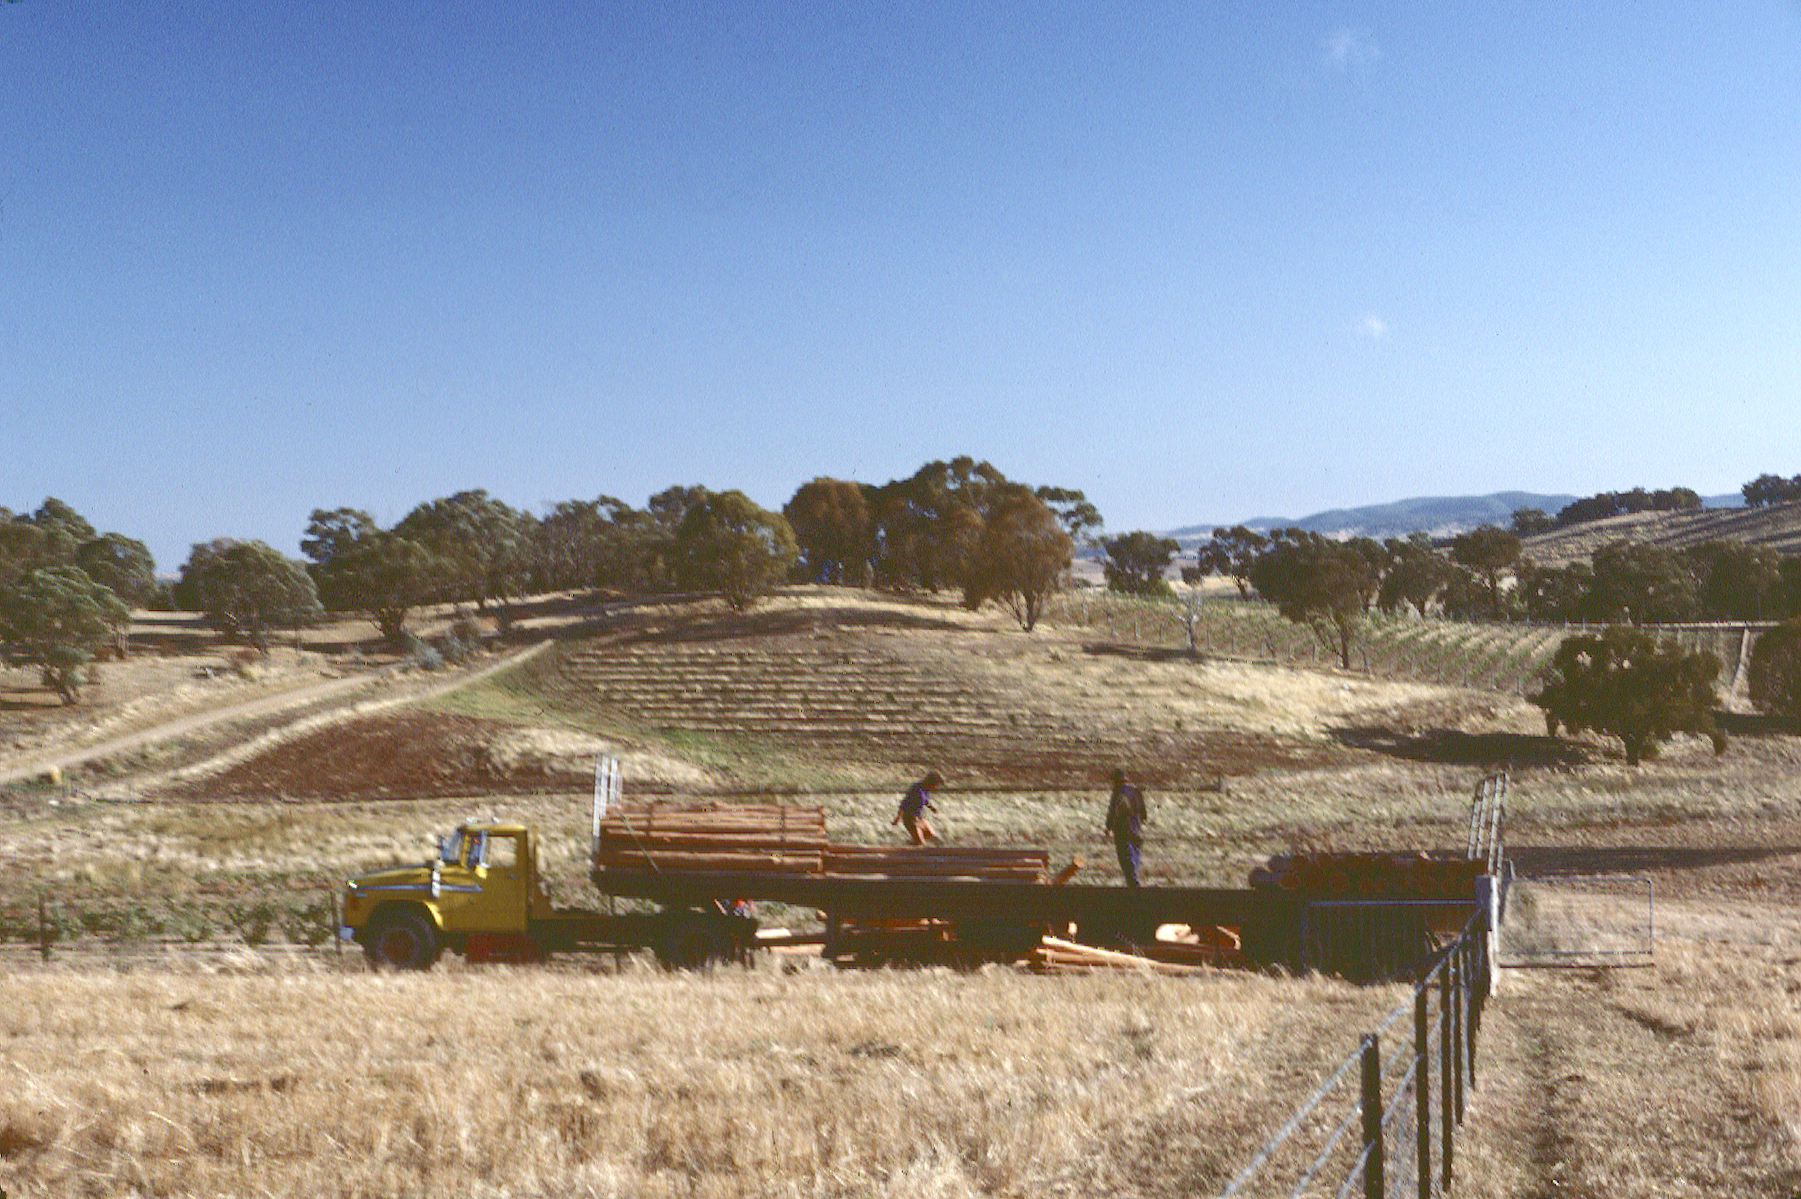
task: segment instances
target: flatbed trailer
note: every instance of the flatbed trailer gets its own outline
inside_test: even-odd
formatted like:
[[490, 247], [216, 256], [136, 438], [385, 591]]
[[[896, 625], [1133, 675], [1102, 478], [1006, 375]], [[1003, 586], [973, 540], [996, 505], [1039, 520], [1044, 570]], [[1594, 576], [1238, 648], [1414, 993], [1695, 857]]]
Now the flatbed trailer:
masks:
[[[1160, 926], [1179, 925], [1232, 942], [1231, 960], [1249, 967], [1309, 968], [1309, 898], [1284, 889], [1102, 886], [1049, 878], [1047, 852], [999, 847], [912, 848], [831, 845], [820, 809], [739, 805], [624, 808], [616, 766], [597, 787], [588, 877], [602, 899], [653, 902], [658, 910], [601, 911], [553, 904], [540, 867], [537, 832], [524, 824], [496, 821], [468, 822], [442, 841], [436, 860], [364, 876], [346, 883], [340, 937], [358, 942], [376, 966], [428, 969], [446, 948], [474, 960], [538, 960], [551, 953], [652, 951], [666, 967], [693, 967], [745, 958], [760, 944], [755, 904], [779, 904], [817, 914], [825, 930], [816, 938], [825, 957], [838, 962], [1007, 961], [1025, 957], [1047, 936], [1104, 949], [1147, 949], [1156, 945]], [[618, 834], [610, 844], [602, 819], [614, 821]], [[1417, 923], [1409, 916], [1395, 926], [1403, 936]]]
[[818, 913], [823, 923], [822, 953], [833, 960], [1007, 960], [1023, 956], [1047, 933], [1099, 946], [1128, 947], [1152, 943], [1161, 924], [1236, 929], [1246, 965], [1278, 965], [1298, 962], [1301, 906], [1278, 894], [1249, 890], [1172, 887], [1139, 888], [968, 878], [848, 877], [822, 873], [593, 868], [590, 879], [603, 898], [649, 901], [659, 909], [613, 912], [553, 905], [542, 880], [535, 831], [528, 826], [492, 821], [466, 823], [443, 841], [437, 861], [370, 874], [346, 883], [339, 936], [359, 943], [376, 966], [424, 970], [447, 948], [476, 961], [530, 961], [555, 953], [653, 951], [666, 966], [689, 967], [742, 959], [758, 945], [755, 904], [782, 904]]
[[[818, 914], [824, 932], [816, 938], [826, 958], [845, 963], [1010, 961], [1025, 957], [1048, 935], [1104, 949], [1144, 950], [1156, 946], [1161, 926], [1182, 925], [1194, 930], [1227, 930], [1237, 943], [1230, 960], [1248, 968], [1324, 969], [1357, 976], [1362, 952], [1356, 944], [1321, 945], [1317, 897], [1270, 888], [1130, 887], [1003, 879], [871, 877], [770, 870], [619, 869], [595, 865], [589, 878], [603, 898], [654, 903], [657, 910], [604, 911], [552, 905], [538, 869], [535, 832], [526, 825], [472, 821], [444, 840], [439, 860], [364, 876], [347, 883], [340, 936], [359, 943], [376, 966], [425, 970], [448, 948], [475, 961], [531, 961], [556, 953], [653, 951], [663, 965], [682, 969], [745, 959], [760, 943], [755, 904], [780, 904]], [[1451, 902], [1327, 905], [1370, 908], [1368, 930], [1330, 934], [1337, 941], [1386, 941], [1435, 930], [1434, 922], [1462, 923]]]
[[658, 902], [668, 957], [682, 965], [731, 958], [749, 943], [733, 944], [743, 928], [726, 922], [737, 901], [780, 903], [819, 911], [825, 924], [822, 952], [831, 959], [851, 957], [868, 937], [860, 931], [923, 922], [936, 926], [953, 946], [962, 946], [972, 958], [1018, 956], [1049, 932], [1098, 946], [1149, 945], [1162, 925], [1237, 929], [1245, 965], [1299, 965], [1302, 901], [1260, 890], [1178, 887], [1140, 887], [949, 879], [866, 878], [739, 872], [594, 870], [592, 881], [604, 895]]

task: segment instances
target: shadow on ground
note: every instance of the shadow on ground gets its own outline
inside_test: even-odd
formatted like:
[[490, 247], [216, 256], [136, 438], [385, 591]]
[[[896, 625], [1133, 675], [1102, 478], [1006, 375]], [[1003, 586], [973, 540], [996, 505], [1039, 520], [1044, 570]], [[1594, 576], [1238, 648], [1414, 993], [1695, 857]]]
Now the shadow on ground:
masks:
[[1714, 713], [1716, 721], [1720, 728], [1731, 736], [1746, 737], [1793, 736], [1801, 731], [1801, 727], [1792, 719], [1756, 713], [1738, 713], [1720, 710]]
[[1517, 874], [1530, 877], [1548, 877], [1595, 874], [1627, 874], [1660, 871], [1694, 870], [1801, 855], [1801, 845], [1688, 847], [1576, 847], [1509, 844], [1506, 852]]
[[681, 616], [676, 622], [665, 621], [643, 633], [645, 641], [664, 643], [766, 638], [869, 629], [962, 632], [965, 627], [954, 621], [930, 615], [882, 608], [808, 609], [771, 608], [744, 613], [703, 610]]
[[1428, 729], [1407, 733], [1390, 728], [1371, 726], [1349, 726], [1331, 730], [1331, 735], [1344, 745], [1410, 761], [1439, 764], [1527, 767], [1571, 766], [1590, 762], [1593, 748], [1549, 737], [1507, 732], [1471, 733], [1450, 729]]
[[1207, 660], [1205, 655], [1191, 653], [1184, 648], [1168, 647], [1148, 647], [1128, 646], [1110, 643], [1088, 643], [1083, 646], [1083, 652], [1093, 656], [1114, 657], [1143, 662], [1166, 662], [1185, 661], [1201, 663]]

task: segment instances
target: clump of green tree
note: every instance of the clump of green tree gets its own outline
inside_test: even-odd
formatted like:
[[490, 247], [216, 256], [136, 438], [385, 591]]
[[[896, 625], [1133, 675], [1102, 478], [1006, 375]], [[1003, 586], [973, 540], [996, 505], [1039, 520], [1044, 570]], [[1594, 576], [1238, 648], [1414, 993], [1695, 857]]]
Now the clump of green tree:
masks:
[[1571, 636], [1562, 642], [1544, 673], [1542, 685], [1531, 700], [1544, 711], [1548, 736], [1556, 736], [1560, 728], [1576, 733], [1591, 731], [1621, 739], [1628, 765], [1635, 766], [1680, 731], [1709, 736], [1717, 754], [1726, 749], [1726, 737], [1714, 720], [1714, 683], [1720, 671], [1719, 659], [1710, 652], [1688, 652], [1672, 641], [1657, 641], [1643, 630], [1615, 625], [1596, 635]]
[[1252, 565], [1251, 579], [1257, 591], [1287, 619], [1307, 626], [1339, 659], [1342, 669], [1350, 669], [1351, 653], [1367, 614], [1380, 590], [1379, 566], [1384, 559], [1384, 550], [1369, 537], [1340, 541], [1297, 528], [1278, 530]]
[[398, 650], [406, 644], [406, 623], [411, 612], [449, 592], [450, 572], [433, 551], [393, 530], [382, 530], [368, 513], [356, 509], [314, 510], [301, 545], [319, 602], [327, 612], [362, 614], [372, 621], [390, 645]]
[[242, 541], [231, 538], [220, 538], [193, 545], [175, 589], [181, 607], [204, 614], [209, 624], [227, 636], [245, 641], [267, 654], [272, 633], [282, 629], [298, 629], [314, 622], [323, 611], [313, 579], [301, 562], [287, 557], [260, 540]]
[[820, 476], [801, 485], [782, 510], [795, 536], [797, 547], [797, 576], [804, 581], [838, 585], [868, 586], [873, 579], [877, 540], [874, 512], [875, 488], [855, 482]]
[[506, 618], [506, 603], [529, 588], [532, 575], [532, 519], [479, 488], [424, 502], [407, 513], [394, 527], [394, 534], [424, 549], [435, 561], [446, 598], [474, 602], [478, 611], [485, 611], [491, 602], [500, 607], [503, 624]]
[[76, 566], [48, 566], [31, 569], [18, 580], [0, 588], [0, 637], [9, 665], [39, 668], [41, 683], [55, 691], [68, 705], [77, 702], [86, 669], [98, 651], [129, 624], [129, 611], [110, 589], [96, 582]]
[[1518, 535], [1490, 524], [1458, 535], [1452, 539], [1450, 559], [1465, 570], [1461, 578], [1467, 581], [1474, 593], [1474, 601], [1469, 607], [1478, 607], [1491, 617], [1500, 618], [1507, 614], [1508, 602], [1505, 585], [1520, 557], [1521, 540]]
[[761, 509], [741, 491], [732, 490], [720, 493], [710, 493], [688, 508], [677, 530], [678, 572], [684, 584], [698, 589], [717, 590], [733, 610], [746, 611], [781, 583], [798, 558], [798, 549], [792, 529], [784, 516]]
[[1102, 539], [1100, 545], [1107, 555], [1103, 570], [1108, 589], [1118, 593], [1147, 597], [1167, 597], [1174, 594], [1166, 576], [1179, 548], [1177, 541], [1140, 530]]
[[1511, 516], [1510, 530], [1522, 538], [1552, 531], [1558, 527], [1557, 522], [1541, 509], [1533, 507], [1523, 507], [1514, 510]]
[[1392, 614], [1405, 606], [1411, 607], [1423, 618], [1429, 609], [1460, 576], [1456, 565], [1436, 550], [1427, 534], [1418, 531], [1406, 538], [1390, 538], [1384, 542], [1376, 605], [1384, 612]]
[[1603, 519], [1614, 516], [1649, 511], [1693, 511], [1702, 508], [1702, 499], [1696, 491], [1686, 487], [1652, 490], [1636, 487], [1627, 491], [1598, 493], [1572, 502], [1557, 513], [1555, 523], [1560, 527]]
[[1210, 540], [1198, 548], [1196, 566], [1183, 568], [1183, 580], [1192, 584], [1210, 573], [1232, 578], [1242, 598], [1248, 598], [1252, 588], [1251, 576], [1256, 560], [1269, 545], [1269, 539], [1244, 525], [1229, 527], [1215, 527]]
[[1741, 492], [1747, 507], [1761, 507], [1801, 500], [1801, 474], [1788, 478], [1766, 473], [1742, 485]]
[[1747, 680], [1749, 698], [1764, 712], [1793, 721], [1801, 721], [1801, 616], [1764, 631], [1753, 645]]
[[876, 586], [897, 592], [959, 590], [965, 606], [975, 610], [990, 602], [1002, 605], [1028, 631], [1035, 627], [1049, 598], [1064, 586], [1078, 539], [1088, 539], [1101, 525], [1100, 514], [1079, 490], [1050, 486], [1035, 487], [1009, 479], [990, 463], [965, 456], [927, 463], [910, 477], [875, 486], [822, 477], [802, 485], [784, 508], [799, 549], [794, 576], [805, 581]]
[[1019, 486], [1001, 490], [988, 506], [965, 591], [965, 604], [993, 601], [1003, 606], [1027, 633], [1035, 628], [1049, 599], [1062, 588], [1072, 562], [1074, 540], [1066, 520], [1058, 516], [1040, 495]]
[[1784, 556], [1765, 546], [1725, 538], [1676, 549], [1622, 541], [1596, 549], [1589, 562], [1549, 568], [1522, 562], [1518, 572], [1517, 603], [1530, 619], [1644, 624], [1705, 620], [1770, 620], [1801, 614], [1801, 559]]
[[91, 664], [105, 652], [123, 658], [129, 650], [130, 609], [150, 605], [160, 594], [153, 559], [143, 543], [116, 533], [99, 533], [90, 522], [61, 500], [49, 496], [34, 512], [17, 514], [0, 507], [0, 652], [11, 665], [38, 668], [43, 684], [55, 690], [67, 704], [76, 702]]

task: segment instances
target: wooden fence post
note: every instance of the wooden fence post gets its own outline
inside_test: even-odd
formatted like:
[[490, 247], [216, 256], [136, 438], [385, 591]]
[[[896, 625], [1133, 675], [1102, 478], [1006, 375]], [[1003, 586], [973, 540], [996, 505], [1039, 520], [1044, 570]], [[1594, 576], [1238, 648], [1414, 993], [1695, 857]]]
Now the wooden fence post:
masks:
[[1363, 1034], [1361, 1051], [1361, 1092], [1362, 1126], [1365, 1153], [1363, 1193], [1366, 1199], [1385, 1199], [1384, 1178], [1383, 1113], [1381, 1094], [1381, 1063], [1378, 1037], [1373, 1034]]
[[47, 915], [47, 896], [40, 891], [38, 910], [39, 920], [39, 946], [42, 959], [46, 965], [50, 961], [51, 945]]

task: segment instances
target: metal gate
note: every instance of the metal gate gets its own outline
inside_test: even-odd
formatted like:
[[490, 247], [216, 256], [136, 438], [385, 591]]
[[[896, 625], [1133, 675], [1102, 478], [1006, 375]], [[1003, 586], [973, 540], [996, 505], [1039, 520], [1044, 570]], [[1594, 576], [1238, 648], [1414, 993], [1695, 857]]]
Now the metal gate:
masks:
[[1301, 913], [1302, 968], [1365, 983], [1415, 981], [1436, 953], [1463, 931], [1473, 912], [1473, 902], [1465, 900], [1371, 900], [1363, 901], [1325, 901], [1308, 904]]
[[1497, 960], [1503, 967], [1622, 967], [1654, 965], [1655, 943], [1655, 892], [1652, 878], [1620, 875], [1568, 875], [1539, 878], [1511, 877], [1504, 884]]

